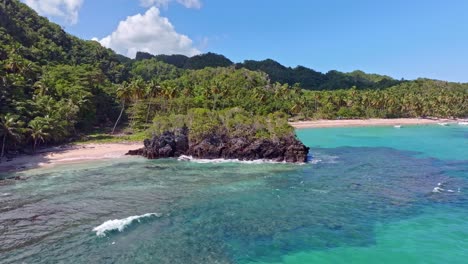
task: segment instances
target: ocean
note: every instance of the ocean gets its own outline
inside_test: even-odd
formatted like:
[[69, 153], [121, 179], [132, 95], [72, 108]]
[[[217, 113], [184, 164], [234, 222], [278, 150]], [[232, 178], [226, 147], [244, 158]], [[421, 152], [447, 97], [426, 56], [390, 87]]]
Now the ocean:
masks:
[[35, 169], [17, 173], [23, 179], [12, 184], [0, 185], [0, 263], [262, 263], [266, 264], [281, 263], [468, 263], [468, 127], [459, 125], [441, 126], [423, 126], [301, 129], [297, 131], [298, 137], [311, 148], [311, 161], [306, 164], [286, 164], [282, 163], [179, 160], [149, 160], [134, 157], [130, 158], [62, 165], [51, 168]]

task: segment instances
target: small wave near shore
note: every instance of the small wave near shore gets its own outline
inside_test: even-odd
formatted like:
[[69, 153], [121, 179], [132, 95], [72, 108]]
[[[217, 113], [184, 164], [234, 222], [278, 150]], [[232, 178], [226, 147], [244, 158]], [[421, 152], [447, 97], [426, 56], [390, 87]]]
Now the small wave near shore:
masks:
[[[251, 160], [229, 159], [200, 159], [189, 156], [183, 155], [179, 157], [178, 158], [179, 161], [186, 161], [203, 164], [212, 163], [233, 163], [254, 164], [288, 164], [285, 160], [280, 162], [272, 160], [265, 159]], [[296, 164], [300, 165], [306, 163], [296, 163]]]
[[160, 217], [161, 215], [162, 214], [154, 213], [148, 213], [142, 215], [136, 216], [132, 216], [122, 219], [116, 219], [107, 221], [100, 225], [94, 228], [93, 231], [97, 233], [95, 234], [99, 237], [105, 237], [108, 232], [113, 231], [117, 231], [121, 232], [125, 230], [127, 227], [136, 222], [140, 223], [143, 219], [146, 219], [154, 217]]

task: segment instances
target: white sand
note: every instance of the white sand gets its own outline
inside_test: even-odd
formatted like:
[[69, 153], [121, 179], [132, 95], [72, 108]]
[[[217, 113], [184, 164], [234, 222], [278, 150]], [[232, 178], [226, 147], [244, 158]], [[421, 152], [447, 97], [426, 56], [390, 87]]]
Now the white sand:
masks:
[[455, 123], [460, 122], [460, 120], [446, 119], [433, 119], [411, 118], [401, 118], [397, 119], [363, 119], [341, 120], [320, 120], [308, 121], [292, 122], [290, 123], [293, 127], [298, 129], [303, 128], [315, 128], [338, 127], [344, 127], [367, 126], [394, 126], [399, 125], [403, 126], [408, 125], [428, 125], [442, 123]]
[[48, 166], [53, 166], [57, 164], [72, 163], [95, 160], [123, 158], [128, 151], [143, 147], [143, 143], [111, 143], [107, 144], [81, 144], [68, 146], [56, 147], [44, 150], [37, 154], [33, 155], [21, 155], [8, 162], [4, 158], [0, 164], [0, 172], [4, 172]]

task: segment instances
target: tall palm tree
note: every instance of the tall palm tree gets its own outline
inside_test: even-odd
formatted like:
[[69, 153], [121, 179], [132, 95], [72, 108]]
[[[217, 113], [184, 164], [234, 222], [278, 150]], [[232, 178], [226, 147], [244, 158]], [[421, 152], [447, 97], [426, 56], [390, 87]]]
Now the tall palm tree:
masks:
[[0, 116], [0, 133], [2, 136], [2, 146], [0, 154], [0, 162], [3, 157], [4, 157], [6, 144], [8, 138], [11, 138], [15, 140], [19, 138], [20, 136], [20, 129], [22, 125], [22, 121], [19, 121], [19, 117], [8, 113], [6, 115], [2, 116]]
[[37, 147], [40, 142], [45, 142], [45, 140], [50, 134], [45, 131], [49, 129], [49, 128], [47, 124], [41, 120], [36, 118], [36, 119], [30, 121], [28, 127], [30, 131], [32, 140], [33, 138], [33, 152], [36, 152]]
[[216, 106], [218, 98], [219, 98], [220, 90], [219, 86], [217, 85], [213, 85], [210, 90], [211, 93], [213, 98], [213, 105], [212, 110], [216, 110]]
[[151, 80], [146, 87], [145, 94], [145, 96], [148, 101], [148, 106], [147, 110], [146, 123], [148, 123], [149, 118], [151, 110], [151, 100], [157, 96], [160, 92], [161, 88], [155, 80]]
[[112, 131], [111, 134], [114, 134], [116, 128], [122, 116], [125, 109], [126, 103], [131, 100], [131, 99], [133, 95], [131, 87], [129, 86], [127, 82], [124, 82], [118, 87], [117, 92], [117, 96], [120, 100], [122, 104], [122, 108], [120, 113], [118, 119], [117, 119]]
[[169, 84], [167, 84], [161, 87], [162, 91], [161, 90], [162, 95], [166, 98], [169, 104], [168, 108], [170, 108], [167, 110], [172, 110], [172, 103], [173, 99], [177, 96], [177, 87], [173, 85]]
[[130, 82], [129, 87], [131, 91], [131, 99], [135, 102], [144, 98], [145, 94], [145, 86], [144, 81], [140, 78], [136, 79], [135, 79]]

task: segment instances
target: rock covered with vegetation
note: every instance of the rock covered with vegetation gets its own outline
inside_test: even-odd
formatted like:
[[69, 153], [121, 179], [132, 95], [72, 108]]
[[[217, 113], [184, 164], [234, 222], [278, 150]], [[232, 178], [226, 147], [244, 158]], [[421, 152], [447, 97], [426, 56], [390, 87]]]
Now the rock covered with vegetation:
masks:
[[172, 115], [161, 117], [155, 120], [153, 128], [154, 136], [144, 141], [144, 148], [138, 150], [130, 151], [128, 155], [140, 155], [151, 159], [177, 157], [184, 155], [205, 159], [216, 159], [220, 158], [227, 159], [252, 160], [265, 159], [281, 162], [306, 162], [309, 148], [297, 139], [292, 128], [288, 124], [284, 115], [278, 113], [265, 116], [254, 116], [239, 107], [220, 111], [212, 111], [205, 109], [191, 109], [186, 116]]

